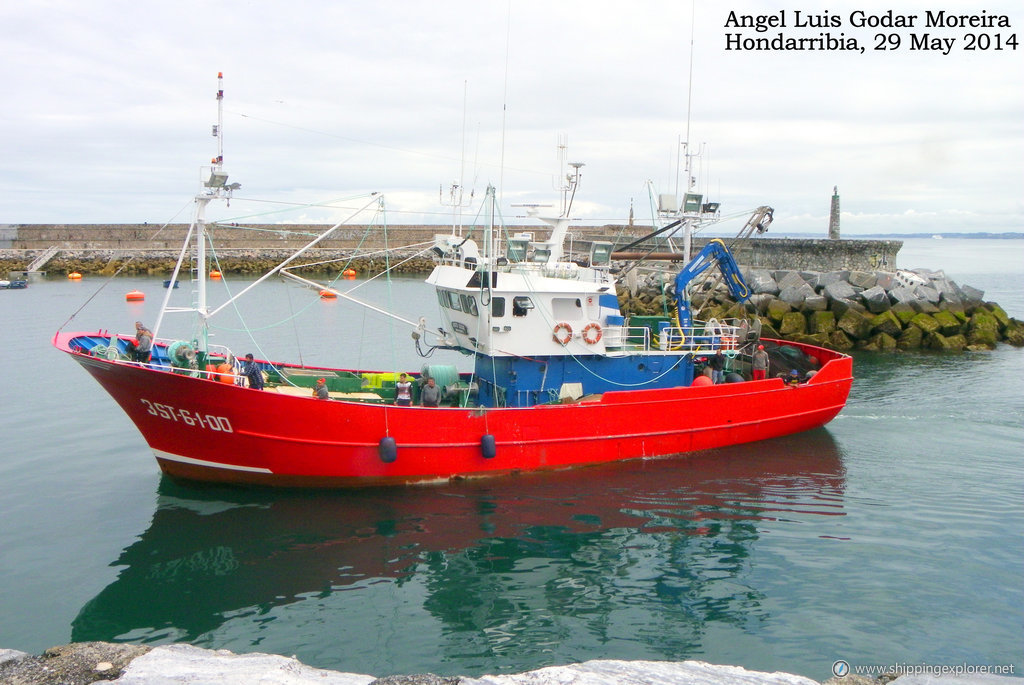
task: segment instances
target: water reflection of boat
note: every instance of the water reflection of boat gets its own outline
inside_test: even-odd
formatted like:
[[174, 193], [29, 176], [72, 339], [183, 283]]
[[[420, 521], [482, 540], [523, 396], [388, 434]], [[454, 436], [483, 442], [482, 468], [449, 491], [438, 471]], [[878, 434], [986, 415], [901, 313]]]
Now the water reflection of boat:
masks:
[[[507, 598], [518, 595], [520, 605], [544, 605], [544, 616], [583, 613], [577, 620], [600, 622], [591, 612], [611, 611], [619, 602], [666, 603], [683, 608], [672, 641], [712, 621], [741, 622], [761, 611], [757, 591], [739, 581], [763, 526], [778, 519], [843, 515], [844, 474], [839, 449], [825, 430], [766, 441], [755, 449], [735, 447], [694, 454], [682, 460], [656, 460], [593, 466], [583, 478], [576, 471], [491, 479], [424, 488], [358, 490], [344, 493], [312, 491], [253, 492], [219, 488], [186, 489], [164, 478], [151, 525], [110, 564], [120, 569], [117, 579], [83, 607], [72, 625], [72, 640], [194, 641], [253, 611], [262, 615], [301, 601], [324, 603], [323, 615], [345, 600], [339, 593], [390, 581], [397, 588], [416, 578], [412, 599], [450, 632], [476, 634], [499, 622], [528, 642], [549, 628], [536, 614], [522, 613]], [[621, 577], [637, 573], [639, 585], [657, 584], [656, 597], [642, 591], [632, 598], [604, 572], [612, 566]], [[322, 620], [341, 623], [347, 631], [363, 619], [338, 612]], [[608, 606], [581, 609], [595, 596]], [[643, 548], [643, 563], [629, 557]], [[322, 639], [289, 633], [288, 639]]]

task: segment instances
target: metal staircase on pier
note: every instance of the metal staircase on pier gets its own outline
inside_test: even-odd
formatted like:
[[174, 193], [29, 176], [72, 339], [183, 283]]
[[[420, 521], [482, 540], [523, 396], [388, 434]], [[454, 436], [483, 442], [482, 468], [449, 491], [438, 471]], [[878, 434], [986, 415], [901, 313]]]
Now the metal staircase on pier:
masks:
[[31, 263], [26, 270], [28, 272], [33, 272], [38, 271], [59, 253], [63, 249], [59, 246], [51, 246], [34, 260]]

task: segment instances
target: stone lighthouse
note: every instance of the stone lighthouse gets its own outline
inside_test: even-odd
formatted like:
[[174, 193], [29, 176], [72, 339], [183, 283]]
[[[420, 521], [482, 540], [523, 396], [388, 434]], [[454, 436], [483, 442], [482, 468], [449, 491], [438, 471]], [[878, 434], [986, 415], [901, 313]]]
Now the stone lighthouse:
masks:
[[828, 235], [829, 239], [836, 240], [840, 240], [840, 200], [837, 187], [835, 185], [831, 202], [831, 207], [828, 231]]

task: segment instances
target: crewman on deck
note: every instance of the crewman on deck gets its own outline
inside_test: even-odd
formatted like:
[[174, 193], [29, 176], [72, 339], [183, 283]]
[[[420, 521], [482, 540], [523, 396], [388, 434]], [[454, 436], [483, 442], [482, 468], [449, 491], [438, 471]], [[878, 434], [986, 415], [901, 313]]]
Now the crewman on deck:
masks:
[[720, 384], [724, 382], [725, 357], [721, 349], [719, 349], [708, 359], [708, 364], [712, 372], [712, 381], [716, 384]]
[[325, 400], [330, 399], [329, 392], [327, 387], [325, 378], [319, 378], [313, 391], [313, 396], [319, 399], [323, 399]]
[[128, 350], [130, 358], [134, 361], [144, 363], [148, 362], [150, 358], [153, 340], [153, 334], [144, 325], [140, 320], [135, 323], [136, 330], [135, 341], [129, 343]]
[[438, 407], [440, 399], [440, 388], [436, 384], [434, 378], [430, 377], [422, 388], [420, 394], [422, 407]]
[[262, 390], [264, 387], [264, 379], [262, 371], [254, 361], [254, 357], [252, 353], [248, 353], [245, 357], [245, 363], [242, 368], [242, 373], [248, 380], [248, 384], [251, 389]]
[[769, 366], [769, 357], [763, 345], [758, 345], [757, 349], [752, 356], [752, 380], [762, 380], [766, 378], [767, 373]]
[[412, 382], [408, 380], [408, 376], [405, 372], [401, 373], [398, 381], [396, 384], [396, 397], [395, 404], [399, 406], [410, 406], [412, 403]]

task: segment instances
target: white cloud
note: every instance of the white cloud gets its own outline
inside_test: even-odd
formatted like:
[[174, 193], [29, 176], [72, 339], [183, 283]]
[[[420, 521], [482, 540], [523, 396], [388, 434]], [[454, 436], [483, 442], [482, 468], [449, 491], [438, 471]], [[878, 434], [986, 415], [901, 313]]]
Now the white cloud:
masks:
[[[9, 103], [0, 112], [0, 223], [167, 221], [190, 199], [202, 164], [216, 152], [208, 129], [215, 119], [216, 72], [225, 71], [225, 154], [232, 177], [244, 183], [240, 195], [307, 202], [372, 190], [387, 194], [392, 222], [444, 221], [437, 191], [459, 177], [481, 197], [486, 183], [500, 184], [504, 201], [554, 200], [555, 141], [567, 135], [570, 159], [586, 162], [576, 207], [586, 222], [625, 221], [632, 200], [638, 220], [648, 219], [647, 178], [665, 193], [675, 188], [677, 144], [691, 106], [691, 150], [707, 143], [696, 174], [707, 194], [733, 212], [768, 204], [776, 207], [776, 230], [825, 232], [832, 187], [841, 188], [844, 235], [869, 232], [1024, 231], [1020, 189], [1024, 184], [1024, 62], [1016, 51], [874, 51], [876, 29], [852, 29], [847, 20], [852, 9], [922, 15], [933, 6], [912, 0], [892, 4], [846, 3], [826, 9], [845, 25], [826, 29], [776, 29], [748, 35], [813, 37], [824, 31], [858, 39], [866, 52], [726, 52], [724, 22], [730, 11], [749, 15], [826, 13], [825, 7], [738, 0], [726, 6], [642, 1], [632, 3], [514, 0], [507, 3], [329, 2], [323, 0], [150, 3], [53, 1], [9, 4], [0, 9], [0, 83]], [[1001, 0], [985, 6], [987, 15], [1007, 14], [1013, 28], [984, 32], [1021, 38], [1024, 13], [1015, 3]], [[695, 20], [692, 97], [688, 99], [691, 14]], [[969, 29], [929, 30], [963, 40]]]

